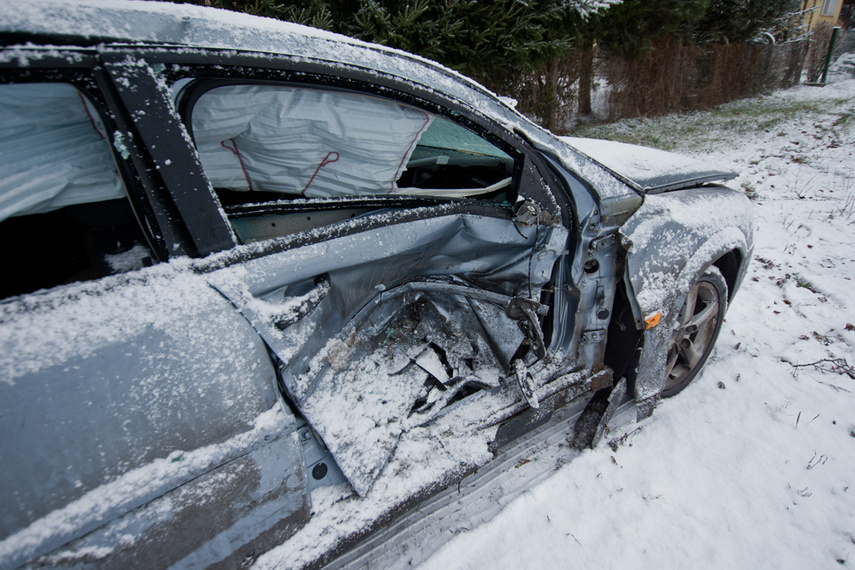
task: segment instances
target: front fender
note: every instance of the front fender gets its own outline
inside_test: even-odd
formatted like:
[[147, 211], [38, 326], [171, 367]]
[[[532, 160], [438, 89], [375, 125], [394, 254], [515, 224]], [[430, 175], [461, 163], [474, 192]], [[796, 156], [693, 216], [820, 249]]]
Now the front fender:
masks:
[[651, 414], [663, 386], [666, 360], [675, 319], [692, 283], [718, 260], [730, 252], [737, 252], [741, 261], [732, 282], [736, 288], [743, 278], [753, 246], [753, 225], [750, 203], [742, 193], [722, 187], [705, 187], [659, 195], [647, 196], [643, 205], [628, 221], [621, 232], [628, 250], [625, 271], [625, 279], [637, 328], [645, 330], [635, 389], [635, 395], [641, 417]]

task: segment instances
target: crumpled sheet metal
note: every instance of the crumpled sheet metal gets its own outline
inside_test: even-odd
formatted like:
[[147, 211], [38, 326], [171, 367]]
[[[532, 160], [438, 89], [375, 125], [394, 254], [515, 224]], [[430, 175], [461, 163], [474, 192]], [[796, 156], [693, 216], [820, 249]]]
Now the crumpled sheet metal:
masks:
[[[467, 386], [483, 387], [496, 386], [510, 358], [523, 340], [523, 334], [505, 314], [503, 307], [436, 291], [408, 291], [387, 300], [348, 334], [346, 340], [332, 339], [311, 364], [313, 368], [299, 379], [309, 391], [301, 400], [300, 409], [326, 443], [343, 472], [358, 494], [365, 496], [377, 476], [386, 464], [402, 433], [433, 418], [455, 393]], [[485, 320], [504, 321], [501, 336], [491, 336], [482, 325]]]
[[[550, 278], [553, 263], [565, 246], [567, 231], [559, 227], [524, 227], [518, 232], [510, 220], [490, 217], [456, 214], [387, 226], [273, 254], [209, 274], [209, 281], [238, 307], [281, 360], [292, 368], [298, 354], [317, 354], [329, 339], [341, 332], [348, 321], [372, 299], [394, 286], [424, 277], [439, 278], [508, 296], [529, 295], [529, 275], [532, 293], [537, 299], [541, 288]], [[273, 325], [295, 294], [302, 295], [313, 289], [318, 278], [325, 276], [330, 281], [330, 293], [307, 318], [283, 331]], [[536, 238], [538, 243], [535, 255], [530, 254]]]
[[[366, 493], [406, 425], [405, 421], [429, 378], [429, 373], [412, 362], [429, 344], [439, 349], [457, 374], [485, 385], [502, 374], [524, 338], [516, 323], [504, 313], [514, 295], [539, 299], [541, 287], [550, 280], [553, 265], [565, 246], [568, 231], [557, 226], [515, 226], [511, 219], [457, 214], [391, 225], [268, 256], [244, 264], [241, 269], [210, 275], [212, 281], [246, 316], [282, 361], [281, 372], [288, 393], [329, 447], [346, 477], [360, 494]], [[302, 319], [283, 329], [275, 326], [278, 315], [288, 303], [290, 290], [309, 298], [317, 287], [328, 289]], [[419, 302], [433, 307], [420, 329], [406, 330]]]

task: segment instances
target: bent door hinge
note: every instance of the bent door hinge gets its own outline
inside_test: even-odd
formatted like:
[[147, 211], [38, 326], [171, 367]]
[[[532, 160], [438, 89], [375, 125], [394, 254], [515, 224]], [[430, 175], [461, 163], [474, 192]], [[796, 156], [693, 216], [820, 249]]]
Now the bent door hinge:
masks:
[[548, 307], [529, 299], [518, 297], [513, 297], [507, 308], [507, 315], [518, 322], [518, 325], [528, 341], [536, 358], [540, 359], [546, 356], [546, 350], [544, 338], [538, 314], [542, 312], [548, 312]]

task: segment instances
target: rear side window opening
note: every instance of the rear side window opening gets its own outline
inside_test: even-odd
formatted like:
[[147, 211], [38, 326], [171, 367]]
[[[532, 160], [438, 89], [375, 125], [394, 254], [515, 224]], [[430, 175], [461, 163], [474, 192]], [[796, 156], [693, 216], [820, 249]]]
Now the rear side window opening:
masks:
[[152, 257], [132, 210], [110, 150], [111, 138], [91, 101], [72, 85], [62, 83], [0, 84], [0, 237], [4, 244], [4, 278], [0, 287], [0, 299], [66, 283], [89, 280], [150, 265]]
[[[237, 235], [243, 243], [294, 233], [377, 211], [376, 201], [383, 198], [468, 199], [513, 203], [516, 193], [514, 181], [515, 161], [508, 153], [476, 134], [435, 114], [394, 101], [356, 92], [287, 85], [253, 84], [216, 86], [199, 94], [186, 117], [204, 170], [224, 206]], [[368, 208], [358, 198], [370, 198], [376, 203]], [[259, 202], [271, 205], [267, 212], [258, 208]]]

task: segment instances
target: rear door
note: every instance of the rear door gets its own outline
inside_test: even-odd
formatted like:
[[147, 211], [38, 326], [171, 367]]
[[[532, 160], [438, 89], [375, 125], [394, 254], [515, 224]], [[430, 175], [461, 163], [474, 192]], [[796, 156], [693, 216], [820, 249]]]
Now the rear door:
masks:
[[[28, 64], [21, 69], [8, 58], [0, 71], [0, 229], [5, 246], [3, 287], [0, 305], [0, 445], [0, 566], [16, 567], [62, 547], [61, 565], [107, 556], [114, 567], [130, 562], [161, 567], [186, 557], [209, 564], [230, 555], [211, 542], [216, 536], [238, 550], [266, 531], [274, 543], [282, 540], [309, 516], [296, 418], [277, 406], [276, 373], [263, 341], [231, 304], [190, 263], [161, 263], [184, 252], [199, 253], [219, 239], [227, 244], [233, 239], [224, 218], [214, 206], [221, 227], [193, 241], [188, 235], [124, 110], [111, 103], [110, 82], [102, 72], [94, 49], [41, 50], [35, 47], [15, 51]], [[270, 528], [278, 520], [257, 516], [264, 508], [290, 518], [288, 528]]]

